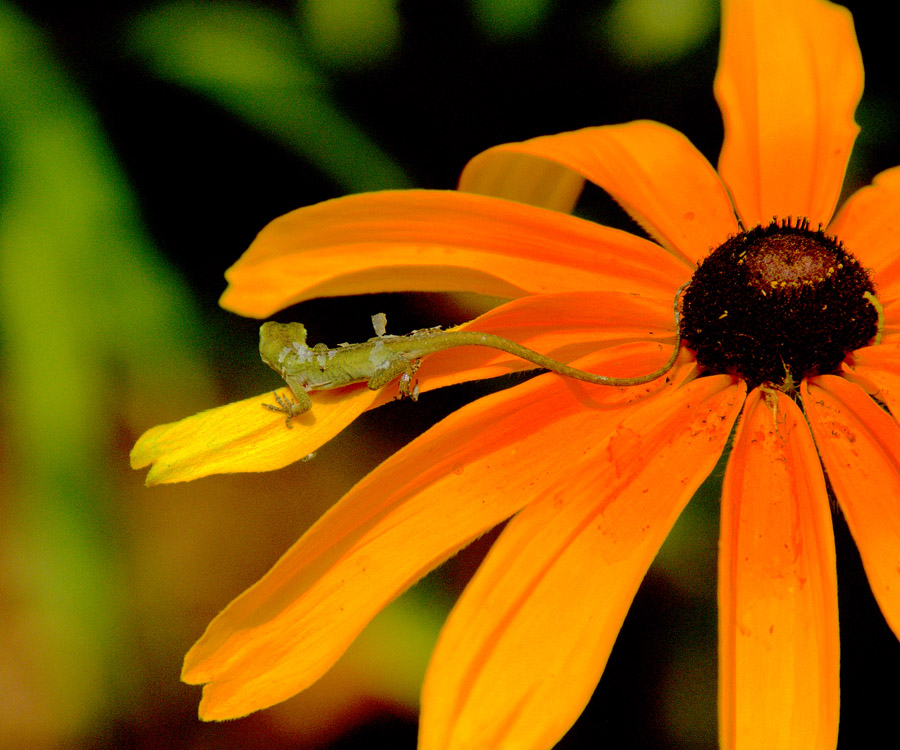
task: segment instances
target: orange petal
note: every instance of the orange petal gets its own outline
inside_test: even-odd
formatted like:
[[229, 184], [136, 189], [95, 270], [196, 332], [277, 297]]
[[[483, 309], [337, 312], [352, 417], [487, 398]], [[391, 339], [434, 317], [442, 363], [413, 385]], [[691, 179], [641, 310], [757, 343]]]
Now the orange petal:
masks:
[[895, 336], [891, 342], [856, 350], [852, 357], [852, 369], [846, 370], [846, 378], [855, 383], [887, 405], [893, 414], [900, 414], [900, 343]]
[[[513, 151], [489, 149], [468, 163], [461, 176], [458, 187], [460, 191], [503, 198], [566, 213], [573, 211], [584, 185], [584, 178], [567, 167], [555, 162], [532, 158], [528, 155]], [[475, 160], [479, 160], [476, 168], [472, 166]], [[489, 156], [481, 159], [485, 153]]]
[[263, 317], [297, 302], [316, 297], [390, 291], [468, 291], [509, 298], [535, 293], [607, 289], [669, 296], [691, 269], [653, 243], [617, 230], [559, 213], [510, 201], [457, 192], [412, 190], [354, 195], [299, 209], [271, 222], [225, 275], [231, 284], [221, 299], [222, 306], [244, 315]]
[[847, 249], [857, 257], [864, 267], [873, 269], [879, 297], [891, 300], [900, 299], [900, 256], [897, 251], [900, 240], [900, 167], [895, 167], [876, 176], [872, 184], [854, 193], [843, 205], [829, 228], [829, 232], [840, 239]]
[[729, 196], [716, 171], [686, 137], [668, 126], [653, 121], [637, 121], [621, 125], [591, 128], [502, 145], [490, 149], [472, 159], [461, 174], [460, 189], [475, 192], [491, 192], [498, 176], [512, 170], [517, 177], [531, 165], [536, 169], [549, 163], [565, 166], [608, 191], [645, 230], [665, 247], [692, 265], [729, 236], [739, 231]]
[[[547, 295], [535, 295], [514, 300], [492, 310], [459, 328], [490, 333], [509, 339], [560, 361], [567, 363], [598, 349], [639, 340], [657, 340], [659, 353], [654, 360], [652, 351], [648, 353], [649, 363], [634, 362], [639, 369], [628, 372], [616, 367], [615, 377], [630, 377], [654, 371], [668, 359], [674, 339], [675, 320], [672, 300], [612, 292], [572, 292]], [[430, 355], [424, 360], [417, 376], [422, 391], [475, 379], [493, 377], [535, 367], [530, 363], [500, 351], [476, 347], [462, 347]], [[611, 370], [600, 374], [614, 375]]]
[[[304, 458], [340, 432], [378, 399], [380, 395], [364, 387], [312, 393], [313, 409], [291, 420], [293, 429], [286, 429], [284, 417], [263, 408], [263, 404], [276, 404], [273, 392], [202, 412], [177, 422], [157, 426], [144, 433], [133, 448], [131, 455], [132, 468], [138, 469], [153, 464], [145, 481], [149, 485], [187, 481], [218, 473], [267, 471], [277, 469]], [[290, 392], [286, 389], [280, 393], [287, 398]]]
[[597, 420], [618, 418], [623, 407], [669, 387], [664, 378], [650, 385], [624, 389], [587, 385], [553, 376], [544, 376], [463, 407], [393, 456], [356, 486], [296, 543], [263, 579], [233, 602], [214, 620], [186, 657], [182, 679], [192, 683], [207, 682], [200, 714], [207, 719], [234, 718], [280, 702], [308, 686], [329, 668], [374, 614], [410, 584], [480, 534], [518, 511], [538, 494], [570, 480], [568, 457], [589, 448], [595, 436], [581, 427], [586, 414]]
[[[883, 343], [897, 343], [900, 339], [900, 296], [889, 299], [881, 298], [884, 314]], [[876, 290], [880, 296], [880, 291], [876, 284]]]
[[837, 741], [839, 706], [839, 647], [836, 566], [829, 504], [824, 478], [814, 444], [802, 413], [789, 397], [775, 390], [764, 395], [758, 388], [749, 395], [735, 437], [723, 485], [719, 567], [720, 699], [720, 747], [728, 749], [740, 747], [777, 748], [834, 748]]
[[890, 627], [900, 638], [900, 425], [859, 387], [837, 376], [819, 376], [810, 380], [808, 385], [801, 386], [804, 407], [829, 479], [860, 553], [872, 591]]
[[844, 8], [822, 0], [729, 0], [723, 3], [722, 39], [715, 91], [725, 122], [725, 136], [718, 169], [729, 188], [745, 227], [769, 223], [773, 217], [806, 216], [813, 226], [829, 223], [839, 196], [849, 155], [859, 128], [853, 118], [863, 87], [863, 67], [850, 13]]
[[539, 462], [531, 477], [550, 470], [556, 481], [544, 485], [538, 498], [509, 523], [459, 601], [441, 635], [424, 686], [419, 748], [425, 750], [517, 748], [550, 748], [579, 716], [596, 686], [628, 608], [652, 560], [687, 501], [716, 463], [740, 409], [744, 388], [727, 375], [693, 380], [682, 388], [669, 388], [643, 403], [607, 415], [583, 411], [543, 436], [539, 452], [527, 454], [529, 463]]

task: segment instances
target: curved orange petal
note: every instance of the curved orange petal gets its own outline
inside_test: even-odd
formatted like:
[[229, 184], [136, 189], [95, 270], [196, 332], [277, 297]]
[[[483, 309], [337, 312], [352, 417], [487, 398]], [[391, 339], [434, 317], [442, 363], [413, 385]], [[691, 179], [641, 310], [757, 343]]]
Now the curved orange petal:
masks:
[[293, 211], [266, 226], [242, 257], [225, 273], [230, 285], [220, 300], [223, 307], [248, 316], [263, 317], [302, 300], [316, 297], [390, 291], [468, 291], [511, 298], [537, 293], [605, 289], [669, 295], [692, 269], [654, 244], [630, 234], [556, 212], [506, 200], [452, 191], [411, 190], [352, 195]]
[[829, 228], [829, 232], [836, 236], [861, 262], [864, 266], [873, 269], [877, 292], [882, 301], [900, 299], [900, 255], [897, 251], [900, 240], [900, 167], [895, 167], [876, 176], [871, 185], [857, 191], [843, 205]]
[[473, 403], [451, 415], [390, 458], [356, 486], [326, 514], [263, 577], [218, 616], [186, 657], [182, 679], [192, 683], [206, 682], [200, 716], [206, 719], [234, 718], [284, 700], [309, 685], [331, 666], [373, 615], [409, 585], [474, 538], [511, 515], [543, 492], [553, 491], [570, 480], [570, 457], [589, 450], [597, 435], [582, 427], [587, 414], [596, 421], [620, 419], [630, 405], [674, 386], [661, 381], [628, 389], [593, 386], [545, 375]]
[[490, 157], [481, 160], [477, 168], [470, 168], [471, 160], [463, 172], [458, 185], [460, 191], [503, 198], [566, 213], [573, 211], [584, 185], [584, 177], [561, 164], [531, 157], [514, 151], [499, 151], [489, 150]]
[[[311, 410], [291, 421], [295, 429], [286, 429], [284, 417], [263, 408], [263, 404], [276, 404], [274, 393], [268, 393], [202, 412], [177, 422], [153, 427], [141, 436], [131, 452], [131, 464], [136, 470], [152, 464], [146, 479], [148, 485], [188, 481], [217, 473], [254, 472], [274, 470], [298, 461], [316, 450], [350, 424], [379, 398], [379, 394], [364, 387], [335, 391], [321, 391], [311, 394], [314, 404]], [[290, 392], [285, 389], [279, 392], [287, 398]]]
[[900, 638], [900, 425], [859, 387], [837, 376], [819, 376], [809, 380], [808, 385], [801, 385], [801, 393], [809, 422], [832, 487], [857, 545], [873, 593], [889, 626]]
[[562, 467], [553, 472], [559, 478], [538, 501], [528, 506], [509, 523], [459, 601], [442, 632], [424, 683], [419, 750], [550, 748], [579, 716], [596, 686], [628, 608], [652, 560], [687, 501], [716, 463], [742, 405], [744, 387], [729, 376], [714, 376], [670, 389], [597, 425], [596, 416], [587, 410], [568, 423], [569, 436], [560, 435], [561, 444], [547, 438], [540, 450]]
[[460, 189], [481, 192], [483, 184], [492, 185], [495, 175], [515, 164], [518, 172], [525, 172], [529, 163], [539, 168], [549, 162], [567, 167], [608, 191], [645, 230], [665, 247], [692, 265], [739, 230], [728, 193], [715, 170], [685, 136], [668, 126], [653, 121], [636, 121], [620, 125], [596, 127], [497, 146], [478, 155], [469, 162], [461, 176]]
[[725, 121], [725, 136], [718, 167], [746, 227], [769, 223], [773, 217], [806, 216], [813, 226], [829, 223], [839, 196], [849, 155], [859, 129], [853, 118], [862, 92], [863, 67], [850, 13], [844, 8], [822, 0], [727, 0], [723, 4], [722, 38], [715, 92]]
[[749, 395], [736, 433], [723, 484], [719, 564], [720, 708], [720, 746], [727, 750], [739, 747], [833, 749], [837, 741], [839, 706], [839, 643], [835, 552], [827, 491], [816, 449], [802, 413], [790, 398], [777, 390], [764, 394], [758, 388]]

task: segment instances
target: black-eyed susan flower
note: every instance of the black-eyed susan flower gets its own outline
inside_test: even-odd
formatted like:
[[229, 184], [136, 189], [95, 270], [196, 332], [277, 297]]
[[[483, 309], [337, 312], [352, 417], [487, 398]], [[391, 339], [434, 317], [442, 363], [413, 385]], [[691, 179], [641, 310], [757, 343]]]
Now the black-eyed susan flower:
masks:
[[[900, 168], [884, 172], [834, 213], [857, 127], [852, 119], [862, 91], [862, 65], [849, 12], [823, 0], [726, 0], [716, 93], [726, 123], [718, 171], [680, 134], [659, 123], [643, 121], [560, 134], [492, 148], [469, 162], [457, 192], [409, 191], [352, 196], [298, 210], [272, 222], [228, 273], [225, 307], [258, 318], [310, 297], [382, 291], [472, 291], [510, 300], [464, 327], [503, 336], [593, 372], [624, 378], [655, 371], [677, 344], [672, 298], [681, 287], [682, 352], [672, 371], [645, 386], [601, 387], [547, 374], [473, 402], [427, 431], [362, 480], [291, 548], [270, 572], [219, 614], [185, 659], [184, 680], [205, 685], [200, 715], [207, 720], [237, 717], [282, 701], [319, 679], [384, 604], [477, 536], [511, 518], [444, 626], [423, 689], [420, 748], [549, 748], [568, 730], [592, 695], [636, 590], [676, 518], [732, 439], [723, 487], [719, 569], [720, 730], [723, 747], [828, 748], [837, 744], [839, 651], [835, 561], [826, 475], [859, 549], [875, 596], [895, 634], [900, 630], [900, 429], [892, 413], [900, 409]], [[149, 430], [134, 449], [134, 466], [153, 464], [148, 482], [183, 481], [216, 472], [272, 470], [305, 456], [360, 414], [395, 395], [353, 387], [310, 393], [314, 406], [287, 431], [284, 421], [261, 407], [270, 394]], [[501, 353], [467, 348], [428, 356], [418, 373], [421, 391], [529, 366]], [[584, 178], [607, 190], [642, 226], [650, 240], [569, 216]]]

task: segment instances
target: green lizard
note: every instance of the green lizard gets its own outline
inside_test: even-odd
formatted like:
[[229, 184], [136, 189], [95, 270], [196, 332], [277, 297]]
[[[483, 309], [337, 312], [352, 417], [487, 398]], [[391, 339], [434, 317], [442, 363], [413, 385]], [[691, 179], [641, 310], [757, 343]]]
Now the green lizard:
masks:
[[[337, 388], [364, 381], [371, 390], [378, 390], [399, 377], [399, 392], [401, 397], [418, 398], [418, 388], [413, 379], [423, 357], [436, 352], [460, 346], [482, 346], [500, 350], [561, 375], [590, 383], [612, 386], [631, 386], [650, 382], [663, 375], [674, 365], [679, 353], [680, 339], [678, 302], [681, 288], [675, 298], [675, 345], [671, 356], [663, 366], [650, 374], [629, 378], [616, 378], [591, 373], [574, 368], [500, 336], [474, 331], [449, 331], [438, 328], [419, 330], [406, 335], [378, 335], [362, 343], [348, 344], [329, 349], [324, 343], [308, 347], [306, 327], [299, 323], [264, 322], [260, 330], [260, 354], [263, 361], [281, 375], [295, 397], [296, 402], [275, 393], [277, 405], [263, 404], [266, 408], [286, 415], [286, 425], [291, 428], [290, 419], [311, 409], [312, 403], [308, 391]], [[383, 333], [384, 317], [372, 316], [377, 332]]]

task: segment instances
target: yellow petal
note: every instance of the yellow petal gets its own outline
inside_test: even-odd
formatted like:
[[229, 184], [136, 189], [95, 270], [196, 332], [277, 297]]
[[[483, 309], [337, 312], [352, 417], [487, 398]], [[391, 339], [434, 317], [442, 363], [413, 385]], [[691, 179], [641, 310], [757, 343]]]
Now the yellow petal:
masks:
[[836, 236], [860, 261], [864, 267], [873, 269], [879, 297], [886, 294], [888, 299], [895, 300], [900, 298], [900, 256], [897, 251], [900, 240], [900, 167], [895, 167], [876, 176], [872, 184], [854, 193], [843, 205], [829, 228], [829, 232]]
[[425, 680], [419, 750], [546, 749], [558, 741], [582, 711], [597, 684], [626, 613], [647, 568], [687, 501], [716, 463], [743, 401], [743, 387], [726, 375], [695, 380], [681, 388], [669, 388], [633, 407], [606, 414], [585, 410], [546, 434], [538, 453], [523, 454], [523, 466], [538, 464], [529, 474], [552, 472], [555, 481], [542, 489], [540, 499], [523, 510], [508, 525], [459, 601], [442, 633]]
[[836, 376], [819, 376], [801, 386], [803, 402], [817, 446], [835, 494], [860, 553], [872, 591], [890, 627], [900, 638], [900, 425], [858, 386]]
[[[177, 422], [153, 427], [141, 436], [131, 452], [131, 467], [138, 469], [153, 464], [146, 478], [147, 485], [187, 481], [218, 473], [270, 471], [288, 465], [310, 454], [341, 431], [377, 400], [380, 394], [358, 386], [338, 391], [323, 391], [310, 394], [314, 402], [312, 410], [291, 420], [293, 429], [287, 429], [284, 417], [263, 408], [263, 404], [276, 404], [274, 393], [269, 393], [202, 412]], [[280, 393], [288, 399], [290, 392], [284, 388]]]
[[509, 201], [452, 191], [415, 190], [354, 195], [296, 210], [270, 223], [226, 274], [229, 285], [220, 302], [224, 307], [247, 316], [264, 317], [299, 301], [316, 297], [391, 291], [468, 291], [509, 298], [548, 292], [609, 290], [668, 295], [674, 293], [673, 278], [682, 278], [691, 268], [653, 243], [624, 232], [556, 212]]
[[590, 128], [498, 146], [481, 153], [469, 162], [462, 174], [459, 189], [485, 193], [485, 185], [494, 188], [494, 176], [515, 163], [515, 174], [526, 173], [529, 163], [537, 169], [546, 164], [563, 165], [608, 191], [648, 233], [665, 247], [692, 264], [739, 230], [728, 193], [715, 170], [701, 153], [679, 132], [665, 125], [650, 121], [637, 121], [621, 125]]
[[[471, 540], [519, 510], [539, 494], [560, 487], [572, 473], [553, 446], [575, 455], [592, 445], [592, 433], [572, 430], [573, 419], [580, 426], [586, 413], [611, 420], [626, 405], [648, 399], [659, 390], [675, 388], [663, 378], [645, 386], [624, 389], [588, 385], [546, 374], [509, 390], [481, 399], [452, 414], [385, 462], [361, 482], [311, 528], [260, 581], [229, 605], [213, 622], [185, 659], [183, 680], [193, 683], [206, 682], [200, 716], [213, 720], [237, 717], [282, 701], [308, 686], [329, 668], [370, 619], [396, 595]], [[595, 357], [597, 366], [608, 366], [603, 352]]]
[[788, 396], [775, 390], [764, 397], [758, 388], [749, 395], [735, 437], [723, 485], [719, 567], [720, 699], [720, 745], [723, 749], [756, 748], [768, 750], [833, 749], [837, 741], [839, 706], [839, 647], [836, 566], [829, 504], [824, 478], [814, 444], [802, 413]]
[[715, 91], [725, 122], [725, 136], [718, 169], [729, 188], [745, 227], [768, 223], [774, 217], [807, 217], [813, 226], [829, 223], [839, 196], [849, 155], [858, 130], [853, 117], [863, 89], [863, 67], [850, 12], [845, 8], [822, 0], [727, 0], [723, 4], [722, 39]]

